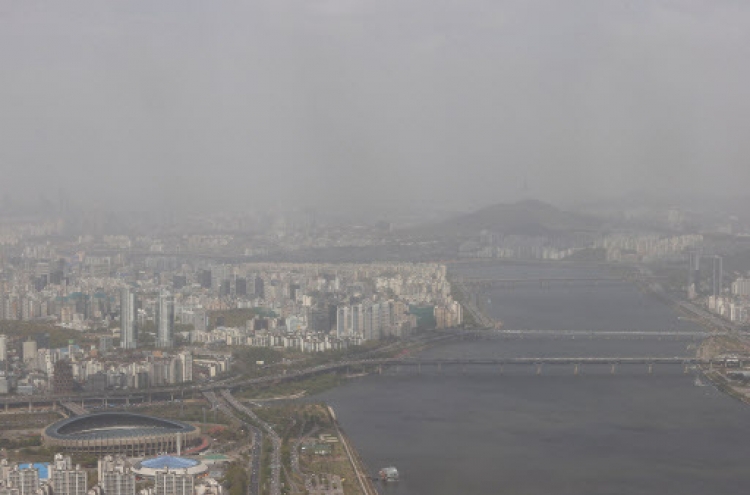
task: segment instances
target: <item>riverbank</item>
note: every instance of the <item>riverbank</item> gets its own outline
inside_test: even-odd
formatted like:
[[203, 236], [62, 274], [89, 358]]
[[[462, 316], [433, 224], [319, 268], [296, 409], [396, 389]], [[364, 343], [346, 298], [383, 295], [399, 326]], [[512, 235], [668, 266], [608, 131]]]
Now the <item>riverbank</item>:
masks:
[[378, 495], [378, 492], [373, 483], [369, 471], [357, 450], [352, 446], [351, 441], [340, 426], [332, 407], [328, 405], [328, 410], [330, 414], [332, 422], [340, 439], [356, 477], [359, 485], [364, 495]]

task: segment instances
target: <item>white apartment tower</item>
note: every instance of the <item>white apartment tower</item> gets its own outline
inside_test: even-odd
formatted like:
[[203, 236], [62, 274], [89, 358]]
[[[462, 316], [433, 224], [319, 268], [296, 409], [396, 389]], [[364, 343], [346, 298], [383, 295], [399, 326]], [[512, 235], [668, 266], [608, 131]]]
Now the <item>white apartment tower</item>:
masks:
[[131, 471], [130, 467], [122, 466], [117, 466], [112, 470], [104, 471], [100, 479], [100, 484], [102, 487], [105, 495], [135, 495], [136, 491], [136, 479], [135, 474]]
[[136, 307], [135, 294], [128, 288], [121, 289], [120, 306], [121, 348], [126, 349], [133, 349], [137, 348], [136, 319]]
[[39, 488], [39, 471], [35, 468], [31, 467], [20, 469], [16, 466], [8, 473], [7, 480], [7, 486], [18, 490], [20, 495], [36, 495], [36, 493]]
[[55, 495], [87, 495], [87, 475], [86, 471], [81, 469], [80, 465], [72, 466], [71, 456], [64, 456], [61, 454], [55, 454], [54, 461], [50, 467], [50, 481]]
[[350, 308], [346, 306], [339, 306], [337, 309], [336, 332], [336, 336], [339, 338], [346, 336], [350, 333], [351, 323], [351, 315]]
[[159, 295], [158, 310], [157, 347], [166, 348], [173, 346], [174, 313], [174, 298], [169, 292], [164, 291]]
[[193, 372], [192, 374], [193, 366], [193, 358], [191, 352], [181, 352], [179, 356], [182, 368], [182, 382], [191, 382], [193, 379]]
[[194, 477], [186, 472], [172, 471], [167, 470], [165, 471], [157, 471], [155, 477], [155, 495], [193, 495], [194, 485]]

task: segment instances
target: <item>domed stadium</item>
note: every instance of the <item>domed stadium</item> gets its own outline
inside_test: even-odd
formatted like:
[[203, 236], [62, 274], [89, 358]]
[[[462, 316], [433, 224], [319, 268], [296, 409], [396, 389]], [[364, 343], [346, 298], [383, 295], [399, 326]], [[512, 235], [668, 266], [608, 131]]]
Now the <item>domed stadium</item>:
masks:
[[157, 471], [172, 471], [189, 474], [194, 476], [203, 474], [207, 472], [208, 466], [200, 461], [195, 459], [165, 455], [153, 458], [145, 459], [139, 462], [134, 466], [133, 471], [138, 475], [142, 477], [149, 478], [155, 477]]
[[42, 434], [44, 445], [68, 452], [98, 454], [122, 454], [130, 456], [144, 456], [167, 452], [175, 452], [200, 441], [200, 432], [199, 428], [180, 421], [124, 412], [104, 412], [72, 417], [59, 421], [47, 427]]

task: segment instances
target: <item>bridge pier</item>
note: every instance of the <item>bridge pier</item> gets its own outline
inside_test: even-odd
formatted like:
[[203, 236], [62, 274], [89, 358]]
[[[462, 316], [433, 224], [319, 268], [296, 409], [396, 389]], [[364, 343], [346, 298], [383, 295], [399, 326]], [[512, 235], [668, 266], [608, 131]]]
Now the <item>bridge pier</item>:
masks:
[[499, 367], [499, 373], [501, 376], [504, 375], [504, 366], [502, 363]]
[[687, 363], [686, 362], [683, 368], [683, 374], [688, 374], [689, 372], [689, 367]]
[[536, 375], [538, 376], [542, 374], [542, 365], [541, 363], [537, 363], [536, 366]]
[[378, 368], [378, 374], [381, 375], [382, 375], [382, 370], [383, 372], [382, 365], [379, 365]]
[[648, 373], [649, 375], [653, 374], [653, 364], [651, 363], [649, 363], [648, 368]]
[[574, 364], [574, 375], [579, 375], [580, 367], [578, 363]]
[[612, 363], [610, 372], [613, 376], [614, 375], [616, 374], [616, 370], [617, 366], [616, 363]]

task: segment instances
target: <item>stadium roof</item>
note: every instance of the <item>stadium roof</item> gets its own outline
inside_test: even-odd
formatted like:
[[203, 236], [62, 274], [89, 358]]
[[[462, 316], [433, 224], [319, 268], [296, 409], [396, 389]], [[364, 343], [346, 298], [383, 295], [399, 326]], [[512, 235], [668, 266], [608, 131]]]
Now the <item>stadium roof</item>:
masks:
[[75, 416], [59, 421], [48, 427], [45, 432], [48, 437], [57, 439], [80, 440], [92, 440], [141, 437], [173, 433], [187, 433], [195, 431], [196, 427], [180, 421], [124, 412], [103, 412], [79, 416]]
[[186, 469], [198, 465], [199, 461], [192, 459], [165, 455], [151, 459], [145, 460], [141, 462], [142, 466], [153, 469]]

